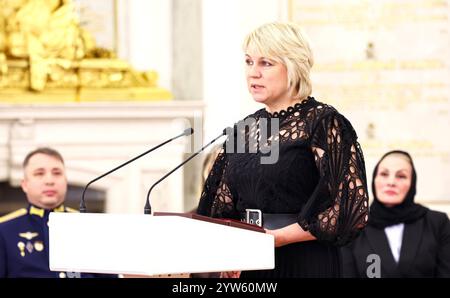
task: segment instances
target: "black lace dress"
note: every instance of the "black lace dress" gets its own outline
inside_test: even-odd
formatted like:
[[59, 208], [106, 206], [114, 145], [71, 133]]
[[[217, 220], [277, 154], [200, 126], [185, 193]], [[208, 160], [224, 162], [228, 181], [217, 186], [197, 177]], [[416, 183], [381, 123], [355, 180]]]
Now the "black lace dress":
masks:
[[[298, 224], [318, 239], [313, 241], [299, 242], [283, 246], [275, 249], [275, 270], [242, 271], [241, 277], [339, 277], [341, 273], [340, 259], [338, 247], [351, 241], [368, 222], [368, 198], [363, 154], [357, 141], [357, 136], [349, 121], [332, 107], [309, 98], [282, 112], [270, 114], [263, 108], [243, 120], [254, 119], [253, 124], [240, 131], [235, 125], [234, 138], [240, 135], [244, 136], [246, 153], [231, 152], [226, 145], [218, 156], [207, 179], [202, 193], [197, 213], [213, 217], [239, 219], [246, 208], [259, 209], [264, 213], [298, 213]], [[268, 146], [273, 142], [278, 142], [279, 153], [277, 163], [262, 163], [261, 158], [270, 154], [261, 148]], [[279, 133], [270, 135], [271, 118], [279, 118]], [[268, 137], [262, 138], [261, 129], [265, 124]], [[256, 146], [256, 150], [251, 151], [252, 146]]]

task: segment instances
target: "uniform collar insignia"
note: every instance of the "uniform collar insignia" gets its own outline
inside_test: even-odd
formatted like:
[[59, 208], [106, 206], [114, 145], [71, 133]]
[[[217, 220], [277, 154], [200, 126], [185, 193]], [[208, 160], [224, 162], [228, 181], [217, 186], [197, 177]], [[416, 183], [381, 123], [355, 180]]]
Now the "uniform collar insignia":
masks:
[[[42, 218], [43, 217], [45, 213], [45, 209], [44, 209], [37, 207], [33, 206], [35, 205], [30, 205], [29, 212], [30, 215], [36, 215]], [[65, 212], [65, 208], [63, 204], [54, 209], [51, 211], [58, 212]]]
[[45, 210], [41, 208], [36, 207], [32, 205], [31, 205], [29, 210], [29, 214], [32, 215], [36, 215], [42, 218], [44, 216]]
[[24, 233], [19, 233], [19, 236], [28, 240], [30, 240], [39, 235], [38, 233], [35, 233], [28, 231]]
[[65, 212], [65, 208], [63, 204], [57, 207], [58, 208], [53, 209], [53, 212]]

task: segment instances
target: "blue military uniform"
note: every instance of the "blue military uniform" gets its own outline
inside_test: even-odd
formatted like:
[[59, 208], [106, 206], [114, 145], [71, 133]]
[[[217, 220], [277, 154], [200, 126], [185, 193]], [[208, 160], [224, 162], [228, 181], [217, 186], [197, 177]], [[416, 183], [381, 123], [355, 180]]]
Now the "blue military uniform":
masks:
[[[30, 204], [27, 208], [23, 208], [2, 217], [0, 217], [0, 278], [7, 277], [43, 277], [54, 278], [77, 277], [102, 277], [102, 275], [68, 272], [50, 271], [49, 266], [49, 237], [48, 218], [50, 211], [35, 206]], [[62, 206], [51, 210], [55, 212], [76, 212], [76, 210]]]

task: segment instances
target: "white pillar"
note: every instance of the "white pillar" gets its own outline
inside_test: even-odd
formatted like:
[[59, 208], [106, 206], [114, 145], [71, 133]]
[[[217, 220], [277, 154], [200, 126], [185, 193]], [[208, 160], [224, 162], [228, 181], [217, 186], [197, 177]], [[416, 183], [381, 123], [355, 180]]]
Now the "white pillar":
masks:
[[159, 76], [159, 86], [171, 90], [172, 64], [172, 1], [166, 0], [118, 0], [118, 31], [119, 47], [118, 51], [119, 57], [124, 59], [131, 63], [136, 70], [154, 70], [158, 72]]

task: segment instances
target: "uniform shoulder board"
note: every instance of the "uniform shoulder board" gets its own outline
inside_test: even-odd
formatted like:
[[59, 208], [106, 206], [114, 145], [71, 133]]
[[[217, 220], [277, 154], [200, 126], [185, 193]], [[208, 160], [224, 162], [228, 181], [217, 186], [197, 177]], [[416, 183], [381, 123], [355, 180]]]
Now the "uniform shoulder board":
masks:
[[2, 223], [16, 218], [24, 215], [28, 212], [26, 208], [22, 208], [20, 209], [19, 209], [3, 216], [1, 217], [0, 218], [0, 223]]
[[65, 207], [65, 211], [71, 213], [78, 213], [79, 211], [75, 209], [69, 207]]

